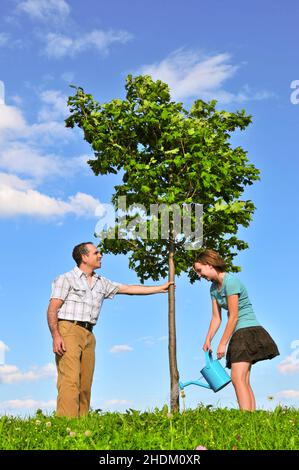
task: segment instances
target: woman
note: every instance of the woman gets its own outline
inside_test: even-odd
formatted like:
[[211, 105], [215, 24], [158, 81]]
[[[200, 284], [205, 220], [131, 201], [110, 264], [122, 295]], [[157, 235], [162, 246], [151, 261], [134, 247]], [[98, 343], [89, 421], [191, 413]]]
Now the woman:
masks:
[[258, 322], [254, 312], [245, 287], [237, 276], [225, 271], [226, 267], [224, 260], [213, 250], [207, 249], [196, 257], [193, 267], [199, 277], [212, 282], [210, 291], [212, 302], [212, 318], [203, 348], [204, 352], [211, 349], [211, 342], [221, 323], [221, 308], [228, 310], [228, 320], [223, 334], [217, 349], [217, 358], [221, 359], [225, 355], [226, 347], [229, 341], [226, 358], [226, 366], [231, 369], [231, 377], [240, 409], [252, 411], [256, 409], [255, 398], [250, 383], [250, 373], [252, 364], [262, 360], [275, 358], [279, 353], [278, 348], [269, 334]]

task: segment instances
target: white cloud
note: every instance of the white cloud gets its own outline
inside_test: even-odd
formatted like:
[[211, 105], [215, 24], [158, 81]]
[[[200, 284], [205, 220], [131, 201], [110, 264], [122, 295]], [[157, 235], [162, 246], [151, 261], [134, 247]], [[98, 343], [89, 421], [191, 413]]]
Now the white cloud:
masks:
[[38, 116], [39, 121], [52, 121], [56, 119], [65, 118], [68, 113], [67, 101], [68, 97], [60, 92], [62, 91], [54, 90], [46, 90], [40, 94], [40, 98], [44, 105], [41, 109]]
[[79, 192], [72, 196], [69, 197], [69, 204], [72, 212], [73, 212], [77, 215], [94, 215], [98, 212], [100, 207], [101, 207], [101, 203], [96, 199], [90, 195], [83, 193]]
[[29, 371], [25, 372], [21, 371], [17, 366], [13, 365], [3, 364], [5, 365], [0, 365], [0, 383], [4, 383], [8, 384], [24, 382], [29, 381], [35, 381], [56, 376], [56, 368], [54, 364], [50, 363], [44, 366], [40, 367], [32, 367]]
[[110, 406], [127, 405], [131, 403], [131, 402], [128, 401], [123, 399], [110, 399], [112, 400], [108, 400], [103, 404], [106, 406]]
[[278, 366], [278, 369], [280, 373], [285, 374], [293, 374], [299, 372], [299, 360], [297, 359], [292, 355], [289, 355], [291, 356], [287, 356]]
[[111, 31], [94, 30], [94, 31], [84, 34], [80, 37], [76, 38], [54, 33], [49, 33], [46, 37], [47, 44], [46, 45], [45, 52], [49, 57], [60, 58], [67, 56], [73, 56], [90, 48], [94, 48], [104, 54], [107, 54], [112, 43], [118, 43], [125, 44], [132, 38], [131, 34], [125, 31], [117, 31], [109, 30]]
[[59, 139], [63, 139], [63, 143], [74, 139], [74, 132], [70, 132], [70, 129], [66, 128], [64, 124], [64, 117], [67, 111], [66, 101], [64, 104], [62, 96], [57, 93], [55, 100], [55, 92], [46, 94], [44, 98], [48, 100], [48, 104], [42, 106], [39, 115], [39, 121], [31, 125], [26, 122], [22, 112], [18, 107], [5, 105], [1, 99], [1, 82], [0, 85], [0, 143], [15, 141], [15, 147], [20, 147], [16, 140], [25, 139], [36, 142], [38, 146], [52, 144]]
[[275, 395], [277, 398], [294, 399], [299, 399], [299, 390], [284, 390], [275, 394]]
[[90, 217], [94, 217], [98, 209], [101, 205], [100, 201], [87, 194], [79, 192], [69, 198], [65, 201], [51, 197], [31, 188], [28, 180], [24, 181], [14, 175], [0, 174], [0, 217], [29, 216], [47, 218], [55, 218], [64, 216], [68, 214], [73, 214], [77, 216]]
[[113, 346], [110, 350], [110, 352], [114, 354], [128, 352], [132, 351], [133, 349], [130, 345], [126, 344], [121, 344], [123, 345], [117, 345]]
[[68, 4], [65, 0], [25, 0], [18, 4], [17, 10], [20, 12], [23, 12], [29, 15], [33, 19], [39, 20], [45, 22], [52, 21], [56, 22], [66, 18], [70, 12], [70, 8]]
[[27, 125], [22, 113], [21, 110], [13, 106], [9, 106], [5, 105], [4, 100], [4, 96], [3, 99], [0, 99], [0, 143], [1, 141], [1, 133], [3, 138], [4, 133], [10, 132], [15, 134], [13, 135], [20, 134], [24, 134], [27, 129]]
[[151, 75], [155, 80], [159, 79], [167, 83], [170, 87], [171, 92], [174, 99], [184, 99], [194, 97], [206, 100], [216, 99], [222, 103], [226, 103], [234, 101], [246, 101], [252, 99], [265, 99], [272, 95], [267, 92], [253, 93], [246, 84], [239, 93], [235, 94], [231, 93], [223, 89], [224, 83], [235, 75], [240, 66], [231, 64], [231, 56], [227, 53], [223, 53], [208, 57], [199, 52], [182, 49], [175, 51], [165, 59], [158, 63], [142, 66], [139, 73]]
[[[0, 80], [0, 106], [5, 104], [5, 89], [4, 82]], [[1, 116], [1, 107], [0, 109], [0, 118]]]
[[[30, 145], [26, 143], [16, 142], [9, 144], [0, 146], [0, 170], [4, 170], [10, 174], [15, 173], [19, 175], [34, 178], [36, 182], [35, 184], [42, 182], [45, 178], [49, 178], [54, 176], [65, 177], [69, 177], [88, 168], [86, 162], [93, 157], [85, 154], [74, 157], [64, 158], [54, 154], [44, 154], [33, 144]], [[34, 132], [36, 137], [39, 131], [44, 137], [42, 129], [36, 128]], [[59, 127], [57, 130], [57, 136], [59, 136]], [[53, 126], [53, 131], [57, 128]]]
[[[92, 159], [92, 155], [80, 155], [69, 159], [49, 152], [45, 152], [43, 148], [57, 142], [61, 145], [64, 141], [74, 137], [74, 133], [65, 128], [62, 117], [67, 113], [66, 98], [59, 90], [47, 90], [39, 95], [43, 105], [39, 115], [40, 122], [29, 125], [26, 121], [20, 109], [0, 103], [0, 217], [10, 217], [22, 215], [47, 218], [61, 217], [67, 214], [73, 214], [77, 216], [95, 217], [104, 210], [101, 203], [91, 195], [80, 192], [63, 200], [42, 193], [36, 188], [47, 179], [57, 177], [69, 177], [88, 169], [85, 161]], [[4, 98], [4, 85], [1, 81], [2, 86]]]
[[[25, 119], [21, 109], [15, 106], [7, 106], [4, 102], [4, 84], [0, 80], [0, 143], [5, 144], [4, 147], [0, 148], [0, 152], [15, 152], [19, 149], [27, 155], [31, 153], [35, 159], [36, 153], [41, 154], [36, 148], [32, 148], [32, 143], [35, 143], [36, 147], [46, 146], [51, 145], [59, 140], [60, 144], [67, 142], [75, 138], [75, 133], [66, 128], [64, 122], [64, 118], [67, 114], [67, 97], [57, 90], [47, 90], [40, 94], [42, 105], [38, 115], [38, 121], [30, 125]], [[15, 97], [15, 101], [20, 102], [21, 97]], [[9, 144], [9, 149], [6, 148]]]
[[9, 351], [9, 347], [2, 341], [0, 339], [0, 351]]
[[156, 338], [152, 336], [145, 336], [147, 337], [142, 337], [137, 340], [137, 341], [141, 342], [147, 346], [152, 346], [158, 343], [159, 342], [167, 340], [168, 338], [167, 336], [163, 336]]
[[154, 337], [152, 336], [145, 336], [147, 337], [142, 337], [137, 340], [137, 341], [141, 342], [147, 346], [152, 346], [154, 345], [156, 341]]
[[8, 171], [32, 176], [36, 178], [42, 178], [50, 175], [61, 174], [63, 163], [57, 156], [49, 154], [45, 156], [33, 147], [22, 143], [14, 143], [6, 147], [0, 148], [0, 169]]
[[0, 47], [7, 45], [7, 44], [9, 41], [10, 37], [8, 33], [2, 33], [4, 32], [0, 33]]
[[[78, 167], [76, 168], [85, 169], [87, 168], [87, 161], [89, 160], [93, 160], [95, 159], [94, 155], [92, 155], [84, 154], [77, 157], [73, 157], [72, 160], [72, 165]], [[98, 215], [97, 213], [96, 215]]]
[[14, 102], [17, 106], [21, 106], [23, 103], [23, 102], [22, 98], [18, 95], [15, 95], [11, 97], [12, 101], [14, 101]]
[[175, 97], [179, 99], [197, 95], [200, 96], [212, 90], [218, 89], [222, 86], [223, 82], [235, 74], [238, 67], [229, 63], [230, 59], [230, 55], [225, 53], [206, 58], [200, 53], [179, 49], [160, 62], [155, 64], [143, 66], [141, 70], [142, 73], [151, 75], [154, 79], [160, 79], [168, 83]]
[[11, 49], [13, 48], [23, 49], [25, 44], [26, 44], [26, 39], [13, 39], [11, 35], [12, 34], [2, 32], [1, 34], [0, 32], [0, 47], [3, 47]]
[[8, 187], [2, 186], [0, 189], [0, 217], [12, 217], [22, 215], [45, 217], [61, 216], [68, 212], [69, 206], [62, 201], [57, 200], [34, 190], [29, 189], [28, 191], [21, 191]]
[[66, 72], [61, 75], [62, 80], [68, 83], [70, 83], [74, 80], [75, 76], [75, 73], [73, 72]]
[[251, 89], [248, 85], [244, 85], [239, 92], [235, 93], [231, 93], [224, 90], [219, 90], [211, 91], [210, 93], [206, 93], [204, 97], [206, 100], [210, 100], [215, 99], [222, 104], [226, 104], [234, 102], [238, 103], [242, 103], [248, 101], [258, 101], [275, 97], [274, 93], [266, 91], [256, 92], [251, 90]]
[[0, 188], [4, 186], [12, 187], [12, 188], [20, 190], [26, 190], [31, 188], [33, 183], [32, 181], [28, 180], [24, 180], [13, 174], [4, 173], [0, 173]]
[[9, 400], [0, 402], [0, 408], [3, 412], [7, 409], [11, 410], [30, 409], [50, 409], [55, 408], [56, 404], [56, 400], [40, 401], [32, 399], [11, 399], [13, 400]]
[[7, 345], [2, 341], [0, 339], [0, 365], [6, 364], [5, 363], [5, 353], [10, 350], [9, 349]]
[[70, 131], [70, 129], [66, 128], [62, 120], [58, 121], [47, 121], [36, 123], [32, 125], [28, 128], [27, 137], [38, 143], [41, 146], [45, 146], [52, 145], [59, 140], [60, 145], [69, 141], [73, 140], [75, 137], [75, 133]]

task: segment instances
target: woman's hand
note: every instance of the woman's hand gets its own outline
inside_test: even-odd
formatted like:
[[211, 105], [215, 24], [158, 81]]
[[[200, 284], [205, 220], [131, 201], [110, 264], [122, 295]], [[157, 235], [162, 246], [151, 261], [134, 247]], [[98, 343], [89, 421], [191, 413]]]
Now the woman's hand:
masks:
[[225, 343], [220, 342], [217, 349], [217, 358], [220, 359], [224, 357], [225, 355], [226, 350], [226, 346]]
[[210, 351], [211, 349], [211, 341], [208, 339], [206, 339], [204, 344], [203, 347], [203, 351]]

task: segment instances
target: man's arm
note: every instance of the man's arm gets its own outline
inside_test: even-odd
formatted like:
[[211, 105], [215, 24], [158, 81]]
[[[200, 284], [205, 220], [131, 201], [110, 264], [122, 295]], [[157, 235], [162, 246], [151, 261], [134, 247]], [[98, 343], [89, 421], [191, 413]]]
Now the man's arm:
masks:
[[117, 294], [139, 295], [144, 295], [160, 293], [166, 293], [171, 285], [174, 285], [174, 282], [167, 282], [163, 284], [158, 286], [154, 286], [132, 285], [126, 285], [122, 284], [119, 288]]
[[57, 313], [63, 304], [63, 300], [54, 298], [51, 298], [49, 304], [47, 314], [47, 318], [48, 324], [53, 340], [53, 352], [58, 354], [58, 355], [62, 356], [65, 351], [66, 351], [63, 339], [59, 334]]

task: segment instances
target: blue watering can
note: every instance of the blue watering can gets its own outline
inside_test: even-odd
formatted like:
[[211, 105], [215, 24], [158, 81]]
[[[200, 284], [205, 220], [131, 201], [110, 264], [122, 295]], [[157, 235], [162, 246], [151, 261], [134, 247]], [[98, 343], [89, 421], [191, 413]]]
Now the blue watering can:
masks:
[[206, 366], [201, 370], [201, 374], [207, 383], [200, 382], [201, 379], [190, 381], [184, 382], [179, 382], [179, 386], [182, 391], [185, 386], [191, 385], [191, 384], [200, 386], [206, 388], [211, 389], [215, 392], [219, 391], [224, 387], [232, 381], [229, 375], [218, 360], [213, 360], [211, 351], [206, 351], [205, 354]]

